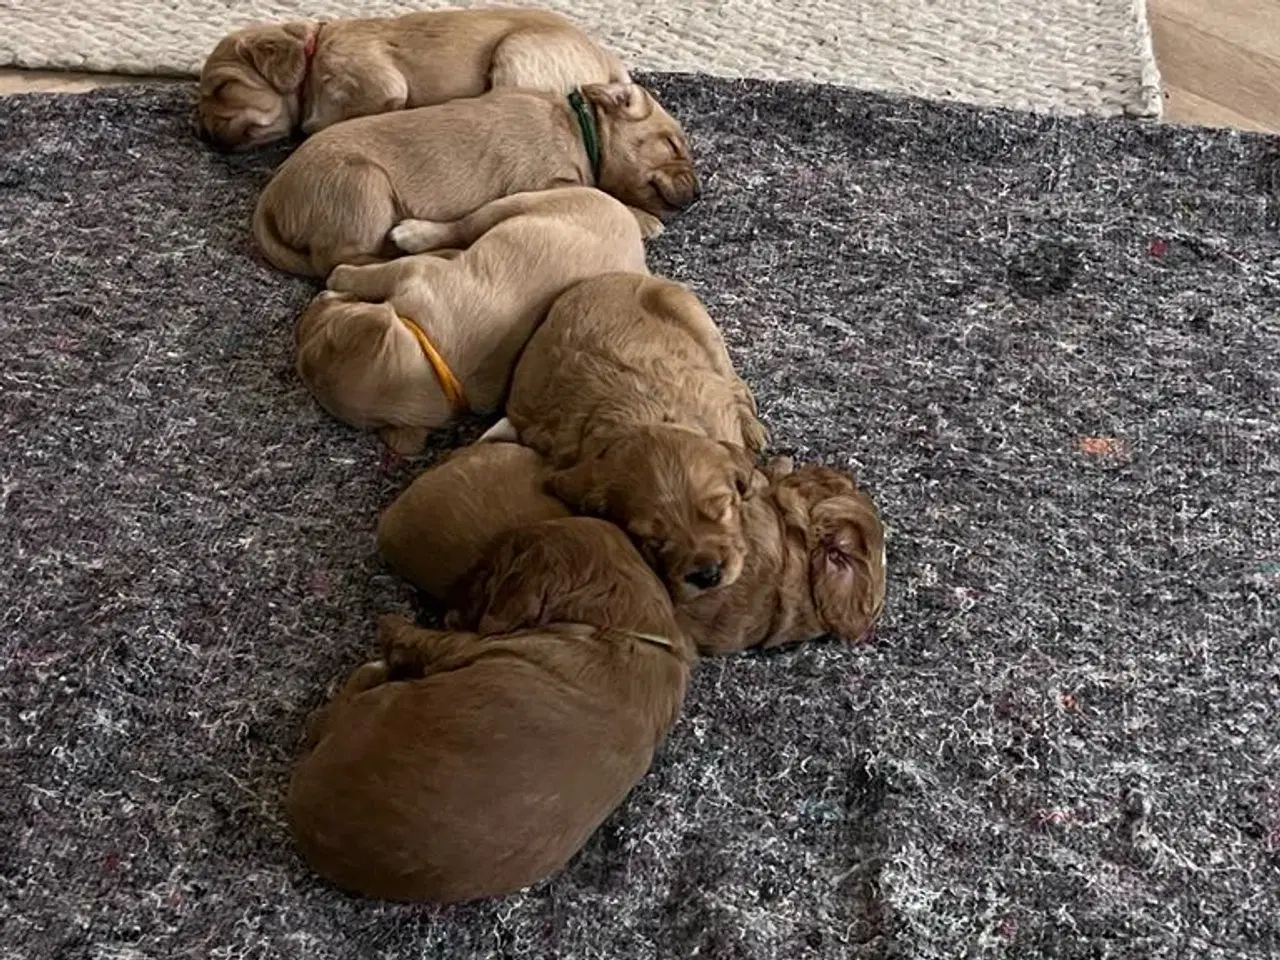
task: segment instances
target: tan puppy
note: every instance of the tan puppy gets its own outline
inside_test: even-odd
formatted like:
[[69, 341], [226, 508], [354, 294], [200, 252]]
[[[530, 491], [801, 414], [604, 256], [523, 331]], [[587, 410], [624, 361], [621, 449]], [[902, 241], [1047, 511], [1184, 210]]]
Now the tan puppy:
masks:
[[681, 285], [663, 279], [621, 273], [582, 282], [561, 296], [522, 354], [513, 377], [506, 418], [489, 436], [502, 436], [508, 422], [518, 440], [546, 456], [558, 472], [549, 479], [550, 489], [576, 511], [602, 516], [624, 526], [679, 599], [734, 582], [742, 568], [746, 547], [741, 528], [741, 504], [756, 491], [755, 456], [766, 440], [749, 388], [734, 372], [720, 333], [696, 297]]
[[[811, 464], [793, 470], [790, 458], [776, 458], [763, 468], [769, 488], [743, 505], [743, 531], [748, 548], [742, 574], [732, 585], [700, 594], [676, 605], [679, 620], [702, 654], [722, 654], [755, 647], [770, 648], [829, 634], [852, 642], [866, 637], [880, 616], [885, 596], [884, 530], [874, 506], [848, 474]], [[458, 450], [443, 465], [425, 470], [383, 514], [378, 528], [384, 558], [403, 578], [441, 598], [493, 540], [519, 525], [553, 515], [564, 506], [543, 488], [549, 467], [536, 453], [511, 443], [479, 443]]]
[[356, 670], [346, 686], [309, 726], [310, 753], [297, 766], [289, 790], [286, 807], [296, 841], [313, 869], [345, 890], [383, 899], [457, 901], [512, 893], [562, 868], [647, 771], [656, 749], [675, 722], [687, 685], [694, 651], [678, 628], [666, 591], [620, 531], [603, 521], [577, 517], [524, 526], [501, 538], [473, 573], [472, 603], [459, 616], [477, 626], [479, 632], [422, 631], [400, 617], [384, 617], [379, 627], [384, 659]]
[[198, 129], [202, 137], [223, 148], [246, 149], [288, 137], [297, 130], [309, 135], [345, 119], [479, 96], [493, 87], [522, 87], [564, 94], [586, 83], [630, 82], [627, 72], [615, 55], [602, 49], [566, 18], [548, 11], [496, 8], [423, 12], [393, 18], [295, 22], [253, 26], [230, 34], [218, 43], [203, 67], [199, 86]]
[[488, 204], [472, 215], [452, 224], [406, 221], [393, 231], [400, 245], [410, 250], [465, 246], [463, 253], [404, 257], [385, 264], [336, 267], [328, 279], [329, 292], [320, 294], [302, 313], [296, 328], [299, 374], [323, 406], [340, 419], [359, 427], [379, 430], [386, 443], [400, 454], [417, 453], [429, 432], [463, 410], [494, 412], [504, 398], [517, 356], [560, 292], [582, 279], [616, 270], [646, 272], [643, 243], [636, 214], [610, 196], [592, 188], [575, 187], [513, 195]]
[[595, 186], [657, 218], [695, 202], [699, 190], [682, 129], [643, 88], [629, 83], [583, 86], [581, 97], [507, 89], [431, 107], [355, 119], [325, 130], [303, 143], [281, 166], [261, 194], [254, 216], [254, 233], [266, 257], [279, 268], [304, 275], [325, 276], [335, 265], [376, 262], [399, 254], [388, 233], [402, 218], [449, 222], [466, 216], [493, 200], [519, 192], [574, 185]]
[[478, 562], [482, 554], [499, 535], [523, 525], [570, 515], [563, 503], [543, 491], [549, 471], [543, 459], [533, 450], [515, 443], [494, 442], [468, 445], [450, 453], [443, 461], [420, 473], [410, 486], [383, 512], [378, 525], [378, 549], [388, 565], [440, 603], [449, 601], [460, 578]]

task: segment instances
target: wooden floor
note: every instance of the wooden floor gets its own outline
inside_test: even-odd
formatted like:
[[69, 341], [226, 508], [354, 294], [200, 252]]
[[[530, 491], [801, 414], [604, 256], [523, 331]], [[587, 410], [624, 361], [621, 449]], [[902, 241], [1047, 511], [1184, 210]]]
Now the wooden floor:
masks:
[[[1280, 132], [1280, 0], [1148, 0], [1148, 11], [1166, 98], [1165, 121]], [[137, 78], [0, 69], [0, 93], [39, 91], [77, 92], [108, 83], [137, 82]]]

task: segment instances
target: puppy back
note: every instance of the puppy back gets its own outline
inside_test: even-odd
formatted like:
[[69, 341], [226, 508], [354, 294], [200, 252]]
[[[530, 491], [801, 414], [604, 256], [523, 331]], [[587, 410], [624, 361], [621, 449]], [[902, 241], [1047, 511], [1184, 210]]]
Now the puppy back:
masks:
[[377, 534], [380, 555], [392, 569], [439, 602], [449, 599], [459, 579], [479, 561], [494, 541], [520, 526], [569, 516], [568, 508], [543, 490], [547, 471], [543, 458], [532, 450], [517, 443], [487, 442], [460, 448], [442, 462], [424, 471], [381, 515]]

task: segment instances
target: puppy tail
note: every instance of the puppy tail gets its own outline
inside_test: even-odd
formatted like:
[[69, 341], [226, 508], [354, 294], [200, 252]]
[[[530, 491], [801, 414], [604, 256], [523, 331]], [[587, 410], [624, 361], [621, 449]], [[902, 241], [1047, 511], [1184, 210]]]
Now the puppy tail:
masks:
[[311, 277], [324, 277], [315, 268], [309, 255], [291, 247], [280, 237], [276, 220], [265, 193], [256, 206], [253, 221], [253, 231], [259, 246], [267, 260], [277, 268], [290, 273]]

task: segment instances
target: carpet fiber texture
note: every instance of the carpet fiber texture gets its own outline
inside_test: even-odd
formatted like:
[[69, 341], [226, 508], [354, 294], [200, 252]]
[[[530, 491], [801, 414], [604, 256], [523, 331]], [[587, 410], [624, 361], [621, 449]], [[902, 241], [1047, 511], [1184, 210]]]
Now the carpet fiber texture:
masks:
[[260, 21], [393, 15], [448, 6], [540, 5], [566, 14], [616, 50], [636, 69], [697, 72], [736, 77], [816, 81], [990, 105], [1059, 112], [1159, 116], [1162, 104], [1144, 0], [804, 0], [631, 0], [623, 5], [609, 0], [247, 0], [0, 0], [0, 64], [130, 73], [196, 74], [215, 43], [231, 30]]
[[[650, 79], [689, 131], [706, 179], [706, 197], [651, 247], [653, 268], [693, 285], [719, 322], [780, 449], [857, 470], [890, 525], [888, 610], [874, 646], [822, 645], [701, 663], [684, 713], [650, 775], [562, 875], [506, 900], [448, 908], [361, 903], [315, 881], [295, 855], [281, 821], [281, 797], [304, 717], [332, 682], [371, 653], [376, 613], [412, 609], [412, 593], [378, 565], [374, 518], [422, 465], [386, 462], [375, 440], [323, 416], [292, 372], [291, 319], [313, 289], [254, 260], [247, 225], [255, 195], [283, 154], [214, 156], [189, 135], [190, 88], [0, 100], [0, 749], [0, 956], [7, 958], [732, 958], [1266, 958], [1280, 950], [1280, 397], [1280, 142], [1258, 136], [994, 112], [796, 85], [661, 75]], [[437, 439], [430, 456], [482, 428], [469, 422]]]

